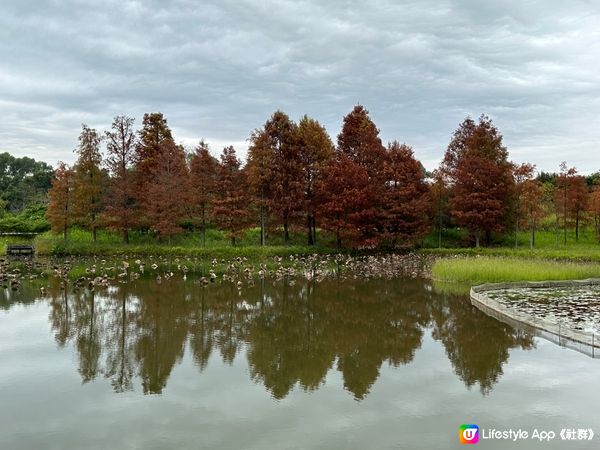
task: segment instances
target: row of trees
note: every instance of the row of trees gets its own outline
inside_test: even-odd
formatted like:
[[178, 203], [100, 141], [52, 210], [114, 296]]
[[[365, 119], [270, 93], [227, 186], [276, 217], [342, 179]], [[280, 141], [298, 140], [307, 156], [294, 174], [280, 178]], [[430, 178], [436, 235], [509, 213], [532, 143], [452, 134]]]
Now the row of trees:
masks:
[[[227, 231], [233, 243], [250, 226], [261, 225], [260, 244], [267, 244], [267, 230], [271, 227], [282, 226], [287, 244], [291, 227], [305, 224], [308, 244], [315, 244], [317, 226], [335, 233], [338, 244], [371, 245], [387, 242], [393, 245], [410, 245], [428, 230], [430, 204], [425, 172], [409, 147], [393, 142], [386, 149], [378, 136], [379, 132], [362, 106], [358, 106], [345, 118], [336, 149], [320, 122], [305, 116], [297, 124], [281, 111], [275, 112], [263, 126], [252, 133], [247, 163], [243, 165], [232, 146], [224, 148], [218, 160], [212, 156], [203, 141], [187, 156], [184, 147], [176, 144], [166, 120], [160, 113], [145, 114], [141, 130], [134, 132], [132, 118], [119, 116], [114, 119], [111, 129], [102, 136], [95, 130], [83, 125], [77, 150], [78, 159], [72, 168], [61, 162], [55, 172], [48, 210], [48, 218], [54, 230], [62, 232], [66, 239], [68, 229], [75, 224], [91, 229], [95, 240], [97, 228], [108, 227], [122, 231], [126, 243], [131, 229], [147, 229], [167, 238], [182, 231], [182, 222], [191, 221], [201, 230], [203, 237], [209, 224]], [[106, 141], [104, 158], [101, 146]]]
[[213, 226], [226, 231], [234, 244], [247, 227], [260, 226], [260, 245], [266, 245], [270, 228], [281, 227], [287, 244], [291, 228], [305, 227], [308, 245], [315, 244], [317, 227], [334, 233], [338, 245], [403, 247], [413, 245], [433, 228], [437, 227], [441, 245], [442, 229], [452, 224], [467, 229], [476, 245], [490, 240], [492, 233], [527, 228], [531, 230], [533, 246], [538, 223], [549, 214], [547, 203], [553, 203], [557, 222], [566, 230], [574, 222], [577, 236], [584, 217], [594, 216], [597, 232], [600, 226], [600, 193], [596, 189], [590, 193], [584, 178], [565, 165], [553, 180], [544, 184], [531, 164], [516, 165], [510, 161], [501, 135], [488, 117], [482, 115], [478, 121], [468, 118], [456, 130], [439, 169], [428, 175], [409, 147], [396, 141], [384, 146], [379, 136], [379, 131], [363, 106], [357, 105], [345, 118], [335, 146], [320, 122], [306, 116], [295, 122], [281, 111], [276, 111], [263, 126], [252, 132], [246, 164], [242, 164], [233, 147], [225, 147], [217, 160], [203, 141], [190, 153], [176, 144], [166, 120], [161, 113], [145, 114], [140, 131], [134, 131], [134, 119], [124, 116], [116, 116], [110, 130], [102, 134], [84, 125], [80, 136], [76, 162], [72, 168], [61, 162], [55, 171], [48, 210], [48, 218], [54, 231], [66, 234], [73, 224], [88, 228], [96, 239], [96, 232], [101, 226], [119, 230], [128, 243], [130, 229], [148, 230], [166, 239], [182, 231], [182, 224], [192, 224], [205, 237], [207, 227]]
[[450, 221], [469, 230], [477, 247], [482, 237], [489, 243], [492, 233], [506, 233], [513, 229], [515, 237], [515, 246], [518, 245], [518, 233], [520, 229], [530, 230], [530, 247], [535, 246], [536, 232], [543, 220], [552, 217], [556, 218], [554, 229], [557, 233], [562, 229], [564, 244], [567, 244], [567, 230], [573, 226], [577, 241], [582, 224], [591, 218], [595, 224], [596, 235], [600, 240], [600, 181], [596, 174], [587, 178], [579, 174], [574, 167], [569, 168], [565, 162], [561, 163], [559, 174], [535, 174], [535, 166], [529, 163], [516, 164], [508, 160], [508, 153], [502, 142], [502, 137], [488, 117], [482, 115], [477, 122], [468, 117], [456, 131], [449, 145], [439, 170], [433, 173], [432, 191], [437, 210], [439, 232], [449, 216]]

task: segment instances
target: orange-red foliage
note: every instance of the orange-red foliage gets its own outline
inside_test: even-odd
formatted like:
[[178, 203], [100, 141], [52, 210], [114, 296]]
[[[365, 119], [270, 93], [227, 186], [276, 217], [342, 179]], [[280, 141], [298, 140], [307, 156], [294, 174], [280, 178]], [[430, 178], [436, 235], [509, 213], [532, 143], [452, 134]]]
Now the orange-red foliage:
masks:
[[74, 174], [72, 169], [67, 166], [64, 162], [59, 162], [54, 172], [54, 177], [52, 181], [52, 186], [48, 193], [49, 197], [49, 202], [47, 210], [47, 218], [51, 226], [52, 231], [56, 233], [63, 233], [64, 239], [67, 239], [68, 230], [73, 222], [73, 200]]
[[600, 187], [596, 186], [594, 190], [589, 194], [588, 207], [592, 217], [594, 221], [596, 236], [600, 242]]
[[214, 201], [213, 215], [214, 221], [218, 227], [227, 231], [234, 246], [236, 241], [241, 235], [249, 222], [248, 200], [249, 202], [248, 190], [244, 172], [240, 169], [241, 163], [237, 157], [233, 145], [223, 149], [217, 171], [216, 189], [217, 195]]
[[140, 212], [141, 214], [138, 218], [140, 225], [149, 226], [148, 218], [143, 215], [147, 209], [145, 206], [149, 183], [151, 183], [161, 163], [162, 143], [167, 142], [174, 143], [171, 131], [166, 120], [161, 113], [148, 113], [144, 115], [142, 127], [138, 132], [138, 137], [137, 144], [135, 148], [135, 190], [137, 203], [141, 208]]
[[301, 189], [303, 194], [302, 205], [303, 214], [306, 218], [308, 241], [309, 246], [316, 244], [316, 211], [317, 207], [315, 191], [316, 191], [316, 184], [322, 179], [323, 171], [331, 159], [334, 150], [333, 145], [324, 127], [317, 121], [305, 115], [300, 121], [297, 128], [297, 143], [302, 174], [302, 185]]
[[207, 223], [210, 217], [216, 187], [218, 160], [211, 155], [209, 151], [208, 146], [204, 141], [201, 141], [192, 156], [190, 166], [190, 177], [191, 197], [194, 208], [194, 213], [199, 214], [200, 218], [203, 240], [205, 240], [205, 234]]
[[320, 200], [318, 210], [320, 221], [322, 228], [333, 232], [336, 236], [338, 246], [345, 244], [358, 246], [368, 244], [364, 239], [364, 227], [369, 225], [370, 220], [374, 213], [372, 204], [374, 200], [370, 197], [369, 178], [366, 170], [353, 161], [350, 157], [342, 153], [338, 153], [326, 169], [323, 180], [317, 185], [317, 195]]
[[186, 164], [185, 154], [182, 147], [177, 145], [171, 140], [165, 140], [160, 145], [154, 159], [157, 163], [152, 171], [152, 178], [146, 185], [146, 194], [142, 204], [151, 229], [161, 236], [169, 237], [182, 231], [180, 224], [186, 215], [190, 202], [189, 176]]
[[366, 170], [368, 175], [371, 180], [381, 179], [383, 166], [386, 156], [386, 152], [379, 136], [379, 130], [369, 116], [369, 112], [361, 105], [356, 105], [349, 114], [344, 117], [342, 130], [338, 136], [338, 151], [342, 152], [360, 166]]
[[561, 170], [556, 179], [556, 187], [554, 196], [557, 218], [562, 219], [565, 245], [567, 241], [567, 226], [570, 219], [575, 224], [576, 240], [578, 239], [580, 225], [583, 218], [583, 214], [587, 210], [588, 192], [587, 186], [585, 182], [585, 177], [577, 175], [577, 171], [574, 167], [568, 168], [566, 162], [562, 162], [560, 166]]
[[452, 214], [458, 224], [465, 227], [472, 232], [478, 246], [482, 234], [494, 231], [502, 231], [506, 229], [506, 218], [508, 198], [507, 186], [506, 175], [502, 168], [482, 156], [473, 155], [464, 156], [456, 171], [456, 180], [450, 202]]
[[489, 118], [482, 115], [476, 124], [471, 118], [466, 118], [456, 131], [447, 149], [442, 167], [451, 184], [450, 212], [457, 224], [466, 228], [472, 233], [478, 246], [482, 235], [489, 237], [492, 231], [505, 231], [508, 225], [510, 208], [514, 193], [514, 184], [511, 165], [507, 160], [508, 153], [502, 142], [502, 137]]
[[134, 119], [126, 116], [116, 116], [113, 121], [111, 131], [105, 132], [107, 143], [107, 155], [105, 164], [111, 176], [105, 203], [104, 219], [108, 226], [123, 233], [123, 239], [125, 243], [129, 243], [129, 230], [136, 226], [138, 212], [135, 200], [135, 188], [133, 176], [133, 165], [135, 161], [135, 134], [133, 130]]
[[265, 125], [264, 132], [267, 134], [273, 157], [270, 187], [271, 195], [269, 199], [269, 208], [283, 225], [285, 244], [289, 242], [289, 227], [293, 221], [299, 214], [302, 209], [304, 199], [302, 190], [303, 184], [303, 175], [296, 131], [297, 126], [286, 114], [277, 110]]
[[[337, 152], [343, 155], [366, 172], [368, 181], [363, 196], [368, 199], [369, 207], [365, 208], [361, 207], [352, 215], [360, 218], [362, 238], [360, 240], [362, 246], [370, 246], [378, 243], [383, 234], [383, 202], [385, 187], [384, 165], [386, 158], [386, 150], [378, 136], [379, 131], [369, 116], [367, 111], [362, 105], [357, 105], [344, 119], [343, 127], [338, 137], [338, 145]], [[338, 163], [349, 165], [344, 159], [338, 158]]]
[[382, 209], [384, 237], [391, 241], [392, 246], [410, 247], [419, 239], [423, 237], [430, 229], [432, 205], [428, 187], [424, 179], [424, 170], [420, 163], [415, 159], [411, 148], [395, 141], [389, 145], [383, 173], [386, 181]]
[[79, 139], [79, 145], [76, 151], [78, 158], [73, 168], [74, 172], [73, 212], [76, 222], [92, 231], [94, 241], [96, 241], [96, 231], [101, 223], [100, 216], [103, 209], [103, 200], [108, 180], [107, 174], [101, 168], [102, 157], [100, 151], [101, 138], [95, 129], [89, 128], [84, 123]]

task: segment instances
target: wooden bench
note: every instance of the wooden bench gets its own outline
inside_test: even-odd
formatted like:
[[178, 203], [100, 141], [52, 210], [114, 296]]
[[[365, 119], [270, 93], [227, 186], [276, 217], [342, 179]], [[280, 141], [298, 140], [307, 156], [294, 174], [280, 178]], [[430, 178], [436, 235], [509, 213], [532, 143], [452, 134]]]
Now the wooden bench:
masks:
[[33, 245], [17, 244], [8, 244], [6, 247], [6, 255], [32, 255], [35, 253], [35, 249]]

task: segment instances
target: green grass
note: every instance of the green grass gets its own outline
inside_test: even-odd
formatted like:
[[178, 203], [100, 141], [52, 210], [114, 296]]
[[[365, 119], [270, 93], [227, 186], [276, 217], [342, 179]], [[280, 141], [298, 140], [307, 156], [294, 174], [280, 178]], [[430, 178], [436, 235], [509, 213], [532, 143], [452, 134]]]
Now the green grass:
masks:
[[529, 260], [518, 258], [485, 257], [469, 257], [443, 258], [436, 261], [432, 268], [433, 279], [448, 282], [454, 282], [476, 284], [491, 282], [531, 281], [556, 280], [567, 280], [593, 278], [600, 278], [600, 263], [564, 262], [545, 260]]
[[[272, 256], [288, 256], [292, 254], [329, 253], [339, 252], [334, 243], [334, 238], [330, 233], [319, 231], [317, 246], [307, 246], [304, 229], [295, 229], [291, 234], [290, 245], [285, 246], [281, 229], [269, 230], [267, 237], [267, 247], [258, 246], [260, 229], [256, 228], [248, 229], [238, 241], [236, 246], [232, 246], [226, 234], [220, 230], [207, 229], [205, 243], [199, 231], [189, 231], [173, 237], [170, 243], [165, 240], [161, 241], [153, 234], [140, 231], [131, 232], [129, 245], [123, 244], [120, 234], [107, 230], [99, 230], [97, 240], [94, 244], [90, 232], [75, 228], [70, 231], [68, 240], [64, 241], [61, 235], [57, 235], [47, 232], [39, 235], [34, 239], [15, 236], [0, 236], [0, 251], [9, 243], [34, 243], [38, 255], [57, 256], [141, 256], [145, 255], [164, 256], [189, 256], [205, 260], [215, 258], [230, 258], [240, 256], [255, 260], [260, 260]], [[438, 236], [430, 235], [425, 238], [419, 251], [425, 254], [445, 257], [452, 256], [474, 257], [474, 256], [507, 258], [529, 260], [552, 260], [582, 262], [600, 262], [600, 246], [591, 229], [583, 229], [580, 233], [579, 241], [575, 242], [574, 231], [569, 232], [567, 245], [563, 245], [562, 234], [557, 241], [556, 233], [551, 230], [537, 232], [537, 247], [530, 251], [528, 244], [528, 232], [519, 233], [519, 246], [514, 248], [514, 237], [507, 235], [498, 239], [492, 246], [479, 248], [465, 247], [468, 243], [465, 231], [460, 229], [449, 229], [444, 231], [443, 244], [456, 246], [452, 248], [434, 248]]]
[[[596, 236], [592, 226], [580, 227], [579, 236], [576, 237], [574, 229], [567, 229], [567, 243], [564, 245], [564, 235], [562, 229], [556, 231], [553, 220], [549, 225], [540, 228], [536, 233], [536, 238], [535, 249], [554, 249], [569, 248], [596, 247], [600, 249], [600, 244]], [[442, 248], [461, 248], [470, 247], [474, 243], [469, 239], [469, 235], [466, 230], [459, 228], [444, 228], [442, 235]], [[515, 237], [514, 232], [509, 232], [504, 234], [493, 234], [489, 247], [494, 248], [515, 248]], [[429, 234], [425, 236], [421, 244], [422, 248], [434, 249], [438, 249], [438, 235], [436, 230], [432, 230]], [[530, 233], [527, 231], [520, 231], [517, 235], [517, 248], [523, 250], [529, 250]]]
[[[294, 254], [329, 253], [337, 251], [331, 245], [331, 236], [323, 232], [318, 236], [319, 246], [306, 246], [304, 232], [291, 233], [289, 245], [285, 246], [282, 232], [278, 230], [272, 231], [267, 238], [267, 246], [259, 246], [259, 229], [249, 229], [234, 247], [224, 232], [212, 229], [207, 231], [205, 243], [199, 233], [183, 233], [172, 238], [170, 243], [166, 240], [161, 241], [149, 233], [131, 232], [129, 244], [123, 244], [119, 234], [105, 230], [100, 230], [94, 243], [90, 232], [79, 229], [72, 229], [66, 242], [61, 236], [47, 232], [36, 237], [32, 242], [36, 247], [37, 255], [67, 256], [104, 255], [104, 256], [121, 255], [189, 256], [203, 258], [229, 258], [238, 256], [259, 259], [271, 256], [288, 256]], [[6, 239], [8, 243], [15, 239]]]
[[580, 262], [600, 262], [600, 246], [595, 245], [590, 247], [568, 247], [553, 249], [555, 248], [541, 248], [532, 250], [526, 249], [517, 249], [506, 247], [480, 248], [461, 248], [439, 249], [424, 249], [418, 250], [422, 253], [443, 256], [477, 256], [498, 257], [531, 260], [550, 260]]
[[[515, 248], [514, 237], [506, 236], [494, 245], [479, 248], [458, 246], [449, 248], [434, 248], [425, 244], [432, 244], [431, 236], [426, 239], [420, 251], [427, 254], [446, 256], [460, 255], [465, 256], [493, 256], [532, 259], [567, 260], [576, 261], [600, 261], [600, 245], [591, 231], [581, 232], [579, 239], [576, 243], [574, 232], [568, 234], [567, 244], [563, 244], [563, 236], [557, 241], [555, 231], [539, 231], [536, 236], [536, 245], [534, 249], [529, 249], [529, 235], [525, 232], [518, 233], [519, 245]], [[459, 236], [459, 231], [454, 231], [454, 236]], [[457, 243], [456, 239], [447, 242]]]

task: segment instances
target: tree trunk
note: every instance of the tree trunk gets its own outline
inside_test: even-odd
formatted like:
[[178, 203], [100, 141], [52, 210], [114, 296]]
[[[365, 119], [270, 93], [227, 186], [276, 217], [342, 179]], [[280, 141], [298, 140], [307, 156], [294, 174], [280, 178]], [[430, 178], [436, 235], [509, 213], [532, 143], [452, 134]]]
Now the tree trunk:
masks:
[[480, 246], [480, 231], [476, 231], [475, 234], [476, 248], [479, 248]]
[[286, 219], [284, 222], [283, 227], [284, 225], [284, 242], [286, 246], [289, 244], [289, 226]]
[[204, 248], [206, 245], [206, 227], [205, 210], [205, 206], [206, 205], [202, 204], [202, 226], [201, 224], [202, 230], [202, 242]]
[[515, 248], [519, 247], [518, 246], [518, 230], [519, 232], [518, 225], [518, 220], [515, 225]]
[[575, 237], [576, 242], [578, 242], [579, 231], [579, 227], [580, 217], [579, 211], [577, 211], [576, 216], [576, 222]]
[[127, 229], [123, 229], [123, 241], [125, 244], [129, 244], [129, 230]]
[[314, 215], [312, 217], [312, 228], [313, 242], [315, 246], [317, 242], [316, 225], [316, 219]]
[[311, 214], [307, 215], [307, 229], [308, 245], [310, 246], [314, 245], [314, 239], [313, 241], [314, 235], [313, 237], [312, 219]]
[[126, 305], [127, 297], [124, 296], [122, 300], [122, 312], [121, 310], [122, 318], [121, 334], [120, 345], [120, 363], [119, 382], [119, 386], [123, 386], [125, 378], [125, 361], [126, 359], [125, 354], [125, 350], [127, 327], [127, 318]]
[[438, 211], [438, 248], [442, 249], [442, 218], [441, 207]]
[[564, 194], [563, 215], [563, 220], [564, 238], [564, 242], [565, 246], [567, 243], [567, 189], [565, 186]]
[[535, 236], [535, 228], [534, 224], [531, 225], [530, 242], [530, 250], [533, 250], [534, 246]]
[[97, 239], [97, 230], [95, 226], [93, 226], [92, 229], [93, 238], [93, 242], [96, 243]]
[[563, 218], [563, 227], [564, 241], [564, 245], [568, 244], [567, 243], [567, 224], [566, 213], [565, 211]]
[[260, 245], [262, 246], [266, 245], [265, 226], [265, 217], [264, 194], [264, 189], [265, 188], [261, 187], [261, 194], [260, 215]]
[[63, 228], [63, 237], [66, 242], [68, 236], [67, 235], [67, 225], [65, 224]]

